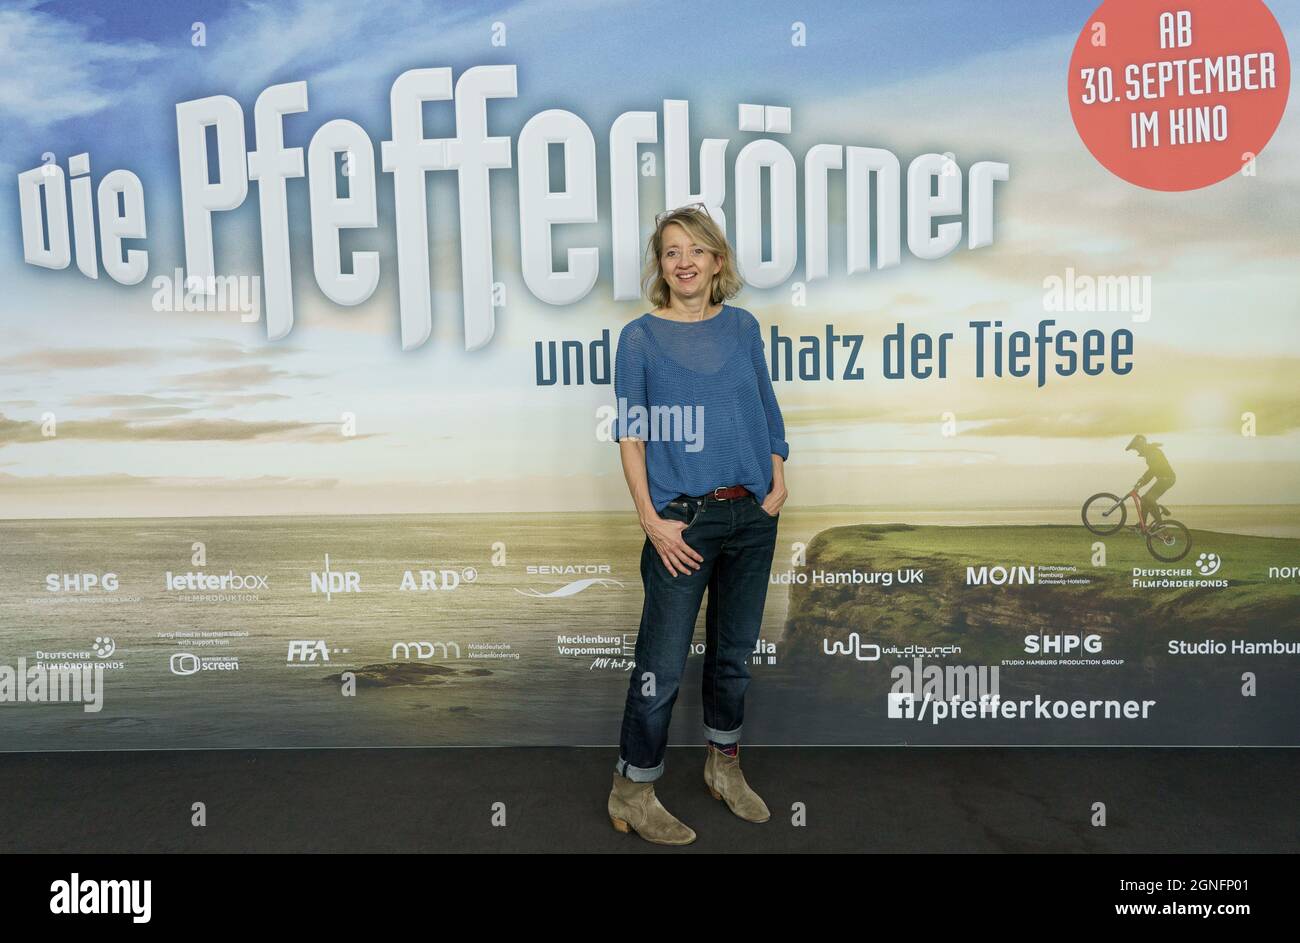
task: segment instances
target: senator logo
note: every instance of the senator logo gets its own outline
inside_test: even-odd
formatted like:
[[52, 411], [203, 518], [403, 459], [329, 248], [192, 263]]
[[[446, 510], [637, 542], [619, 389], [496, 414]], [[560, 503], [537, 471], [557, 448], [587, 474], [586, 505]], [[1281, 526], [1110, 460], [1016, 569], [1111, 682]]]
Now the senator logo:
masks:
[[474, 583], [477, 578], [477, 570], [471, 566], [458, 571], [453, 569], [405, 571], [399, 587], [399, 591], [429, 592], [436, 591], [449, 591], [457, 589], [462, 583]]
[[[455, 642], [439, 642], [418, 641], [409, 643], [399, 642], [393, 645], [391, 655], [392, 659], [415, 660], [428, 660], [434, 658], [436, 653], [440, 653], [441, 659], [456, 658], [461, 658], [461, 650], [459, 644]], [[450, 653], [453, 648], [455, 652], [454, 656]]]
[[325, 567], [323, 571], [314, 571], [310, 573], [311, 593], [322, 593], [326, 595], [327, 601], [331, 601], [334, 593], [361, 593], [361, 578], [359, 572], [346, 570], [341, 571], [331, 569], [329, 555], [325, 554]]
[[311, 666], [318, 665], [322, 666], [329, 663], [332, 655], [347, 654], [351, 651], [345, 648], [330, 647], [324, 640], [292, 640], [288, 642], [287, 663], [291, 666]]
[[110, 593], [118, 591], [119, 585], [118, 576], [114, 573], [109, 572], [104, 574], [88, 573], [48, 573], [45, 578], [45, 587], [48, 592], [90, 592], [101, 591]]
[[514, 588], [517, 593], [535, 598], [562, 598], [576, 595], [594, 586], [611, 586], [622, 589], [625, 585], [617, 580], [601, 578], [591, 578], [574, 581], [564, 585], [550, 592], [543, 592], [533, 588], [525, 590]]
[[968, 566], [966, 572], [966, 585], [1035, 585], [1035, 567], [1014, 565], [1009, 567], [1000, 565], [973, 567]]
[[525, 570], [529, 576], [579, 576], [583, 577], [566, 583], [550, 591], [542, 591], [534, 588], [522, 589], [515, 587], [517, 593], [535, 598], [563, 598], [579, 594], [594, 586], [608, 586], [622, 589], [625, 584], [609, 577], [612, 567], [608, 564], [596, 564], [558, 564], [526, 565]]
[[611, 566], [607, 564], [580, 564], [576, 565], [558, 564], [547, 564], [543, 565], [526, 565], [525, 570], [528, 575], [580, 576], [608, 576], [611, 572]]

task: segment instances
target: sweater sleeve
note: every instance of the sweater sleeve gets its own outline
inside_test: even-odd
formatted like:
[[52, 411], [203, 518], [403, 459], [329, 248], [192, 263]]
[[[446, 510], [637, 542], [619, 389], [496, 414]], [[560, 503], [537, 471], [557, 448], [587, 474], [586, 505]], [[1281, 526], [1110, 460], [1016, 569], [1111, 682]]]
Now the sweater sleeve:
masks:
[[614, 441], [620, 441], [625, 438], [640, 439], [637, 417], [648, 415], [648, 408], [645, 361], [640, 332], [629, 324], [621, 331], [615, 359], [614, 378], [616, 416], [613, 429]]
[[767, 421], [770, 440], [770, 451], [784, 460], [788, 459], [789, 447], [785, 439], [785, 429], [782, 413], [776, 399], [768, 368], [764, 345], [759, 324], [751, 313], [752, 331], [751, 349], [753, 365]]

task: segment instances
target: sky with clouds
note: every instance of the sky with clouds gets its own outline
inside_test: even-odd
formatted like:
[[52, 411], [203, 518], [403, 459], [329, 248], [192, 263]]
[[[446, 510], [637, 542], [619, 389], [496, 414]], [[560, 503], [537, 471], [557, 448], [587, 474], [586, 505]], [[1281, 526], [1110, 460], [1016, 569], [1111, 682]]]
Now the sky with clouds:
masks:
[[[1164, 441], [1179, 470], [1182, 503], [1297, 502], [1300, 257], [1300, 130], [1293, 103], [1259, 162], [1258, 173], [1182, 195], [1140, 190], [1108, 174], [1080, 143], [1065, 97], [1066, 63], [1094, 2], [713, 3], [688, 12], [620, 2], [490, 4], [379, 2], [193, 3], [27, 2], [0, 5], [0, 172], [11, 184], [0, 189], [0, 330], [0, 517], [611, 509], [629, 506], [615, 445], [597, 440], [596, 408], [613, 401], [611, 386], [537, 387], [534, 342], [612, 337], [647, 305], [612, 301], [608, 220], [608, 128], [619, 114], [689, 100], [692, 141], [728, 137], [727, 166], [754, 134], [735, 130], [738, 103], [789, 105], [793, 134], [778, 136], [798, 160], [817, 142], [887, 147], [905, 163], [927, 150], [1011, 164], [1011, 181], [1000, 185], [994, 246], [876, 272], [845, 276], [843, 183], [831, 177], [831, 278], [809, 283], [806, 305], [794, 304], [788, 285], [734, 299], [782, 334], [863, 333], [867, 379], [854, 383], [777, 382], [791, 447], [791, 502], [991, 506], [1019, 503], [1069, 505], [1096, 489], [1126, 487], [1142, 470], [1122, 446], [1138, 430]], [[600, 223], [558, 229], [555, 247], [598, 245], [602, 277], [583, 302], [559, 309], [533, 298], [520, 277], [516, 168], [492, 172], [494, 275], [507, 291], [491, 344], [464, 352], [455, 176], [429, 175], [434, 334], [422, 348], [403, 353], [398, 346], [391, 176], [379, 173], [379, 228], [346, 236], [344, 250], [379, 250], [383, 275], [372, 299], [352, 309], [328, 301], [313, 280], [304, 179], [289, 182], [296, 327], [279, 343], [234, 313], [154, 311], [151, 279], [183, 264], [174, 105], [207, 95], [230, 94], [244, 106], [251, 146], [253, 101], [274, 82], [307, 81], [311, 110], [285, 120], [287, 146], [305, 146], [319, 126], [338, 116], [357, 121], [377, 144], [389, 135], [388, 96], [394, 78], [410, 67], [516, 65], [519, 97], [489, 102], [488, 133], [512, 137], [534, 113], [560, 107], [582, 116], [596, 136]], [[94, 179], [123, 166], [145, 184], [150, 277], [134, 287], [24, 265], [15, 182], [18, 171], [88, 150]], [[973, 380], [969, 320], [988, 317], [1031, 330], [1043, 314], [1043, 279], [1070, 269], [1082, 274], [1151, 276], [1152, 318], [1139, 324], [1118, 313], [1055, 315], [1062, 326], [1134, 329], [1135, 374], [1048, 382]], [[878, 341], [901, 320], [912, 330], [958, 334], [953, 378], [895, 383], [880, 378]], [[214, 220], [219, 272], [256, 274], [261, 269], [256, 186], [241, 207]], [[426, 136], [453, 135], [451, 102], [426, 108]], [[656, 177], [642, 181], [642, 233], [664, 202]], [[1273, 3], [1291, 49], [1300, 35], [1300, 9]], [[1258, 415], [1258, 437], [1238, 434], [1243, 411]], [[806, 25], [807, 46], [790, 44], [793, 22]], [[958, 436], [942, 436], [942, 414], [956, 415]], [[338, 433], [343, 415], [355, 416], [356, 436]], [[58, 435], [41, 434], [51, 413]], [[207, 45], [191, 43], [199, 22]]]

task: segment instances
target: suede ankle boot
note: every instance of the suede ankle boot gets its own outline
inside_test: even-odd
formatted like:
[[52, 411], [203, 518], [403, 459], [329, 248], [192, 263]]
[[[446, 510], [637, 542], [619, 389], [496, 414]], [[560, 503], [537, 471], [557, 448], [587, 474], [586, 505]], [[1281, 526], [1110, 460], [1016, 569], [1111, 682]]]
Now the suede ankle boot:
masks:
[[770, 811], [763, 801], [748, 785], [739, 765], [739, 747], [735, 756], [729, 756], [709, 744], [704, 773], [705, 782], [714, 798], [724, 800], [733, 813], [745, 820], [757, 823], [766, 822], [770, 817]]
[[635, 782], [615, 772], [613, 780], [613, 786], [607, 803], [608, 813], [615, 830], [626, 833], [630, 829], [646, 840], [664, 845], [686, 845], [697, 839], [695, 832], [668, 812], [656, 797], [653, 782]]

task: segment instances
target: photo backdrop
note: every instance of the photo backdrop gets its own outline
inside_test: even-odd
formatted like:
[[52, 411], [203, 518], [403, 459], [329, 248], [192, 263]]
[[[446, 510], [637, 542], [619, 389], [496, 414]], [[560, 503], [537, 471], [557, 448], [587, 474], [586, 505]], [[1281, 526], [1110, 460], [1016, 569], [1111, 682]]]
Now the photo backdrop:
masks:
[[[775, 744], [1292, 745], [1299, 743], [1300, 402], [1297, 321], [1300, 126], [1286, 110], [1298, 10], [1282, 4], [1097, 2], [715, 3], [681, 16], [633, 3], [91, 3], [53, 1], [2, 10], [0, 246], [0, 749], [15, 750], [615, 743], [641, 610], [640, 531], [612, 439], [614, 354], [620, 328], [649, 309], [638, 289], [644, 243], [664, 208], [705, 201], [736, 249], [745, 288], [732, 302], [757, 317], [790, 444], [785, 505], [747, 709], [746, 742]], [[1126, 445], [1136, 433], [1160, 444], [1177, 477], [1160, 502], [1186, 529], [1185, 544], [1146, 540], [1130, 500], [1124, 527], [1103, 536], [1084, 528], [1083, 503], [1097, 492], [1125, 496], [1147, 467]], [[699, 740], [703, 617], [671, 731], [674, 743]]]

